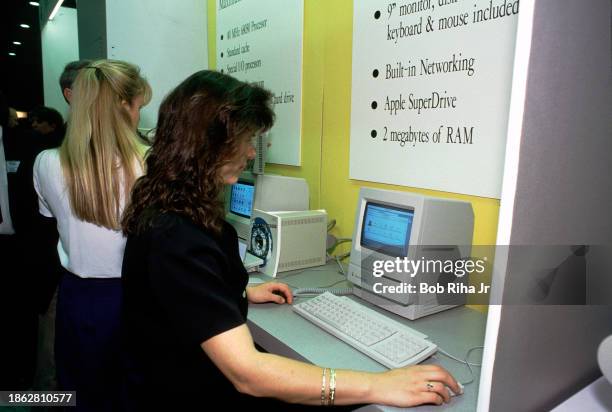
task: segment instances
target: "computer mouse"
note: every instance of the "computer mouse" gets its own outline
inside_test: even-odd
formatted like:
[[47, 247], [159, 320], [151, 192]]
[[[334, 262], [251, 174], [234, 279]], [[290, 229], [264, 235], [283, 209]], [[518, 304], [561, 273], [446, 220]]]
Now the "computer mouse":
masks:
[[460, 383], [458, 381], [458, 385], [460, 389], [460, 392], [456, 394], [448, 386], [446, 387], [448, 391], [450, 397], [454, 397], [460, 395], [462, 395], [464, 392], [464, 386]]
[[288, 297], [286, 296], [285, 295], [282, 291], [275, 290], [275, 291], [272, 292], [272, 293], [281, 297], [286, 301]]

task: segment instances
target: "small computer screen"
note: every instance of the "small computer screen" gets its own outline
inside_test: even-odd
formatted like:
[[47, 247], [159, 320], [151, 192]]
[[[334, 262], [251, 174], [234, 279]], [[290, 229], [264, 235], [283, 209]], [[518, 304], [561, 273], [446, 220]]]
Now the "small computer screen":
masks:
[[229, 212], [248, 218], [250, 218], [252, 212], [255, 189], [254, 183], [249, 182], [239, 181], [231, 187]]
[[414, 214], [414, 209], [410, 208], [404, 208], [371, 202], [367, 202], [366, 204], [362, 222], [361, 239], [360, 244], [364, 247], [389, 256], [400, 257], [407, 255]]

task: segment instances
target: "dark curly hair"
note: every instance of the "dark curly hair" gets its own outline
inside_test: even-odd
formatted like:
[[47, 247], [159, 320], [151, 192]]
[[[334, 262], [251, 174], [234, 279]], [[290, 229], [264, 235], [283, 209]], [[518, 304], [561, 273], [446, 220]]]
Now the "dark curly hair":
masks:
[[155, 137], [146, 160], [146, 174], [137, 181], [132, 191], [131, 199], [122, 218], [123, 234], [139, 233], [151, 224], [154, 217], [165, 212], [174, 212], [185, 216], [201, 227], [219, 233], [222, 227], [223, 207], [220, 197], [224, 183], [219, 173], [220, 167], [234, 157], [242, 144], [254, 134], [268, 130], [274, 122], [274, 114], [271, 108], [271, 93], [260, 87], [240, 81], [230, 76], [213, 71], [203, 70], [191, 75], [166, 96], [160, 107]]

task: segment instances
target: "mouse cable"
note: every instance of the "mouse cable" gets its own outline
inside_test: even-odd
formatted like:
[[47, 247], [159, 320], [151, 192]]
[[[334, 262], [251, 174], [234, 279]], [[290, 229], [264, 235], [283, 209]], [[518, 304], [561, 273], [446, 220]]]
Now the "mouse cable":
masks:
[[472, 363], [468, 362], [469, 357], [472, 351], [479, 349], [483, 349], [485, 346], [477, 346], [469, 349], [466, 354], [465, 358], [462, 360], [450, 354], [444, 350], [438, 347], [440, 353], [458, 362], [466, 365], [470, 373], [471, 377], [470, 381], [465, 382], [461, 382], [464, 386], [472, 383], [475, 379], [474, 373], [472, 367], [472, 366], [479, 367], [483, 364]]

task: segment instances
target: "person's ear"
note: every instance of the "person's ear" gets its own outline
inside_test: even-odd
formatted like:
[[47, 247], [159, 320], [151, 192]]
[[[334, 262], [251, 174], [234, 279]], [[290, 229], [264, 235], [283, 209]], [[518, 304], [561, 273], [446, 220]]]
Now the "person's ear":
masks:
[[67, 103], [70, 104], [72, 96], [72, 92], [71, 88], [64, 88], [63, 91], [63, 95]]

